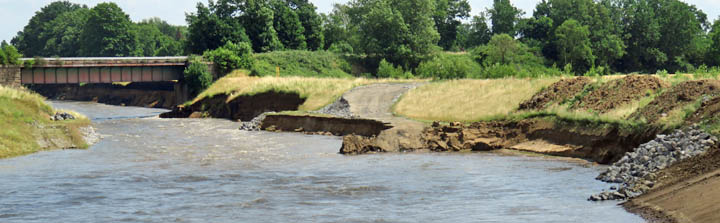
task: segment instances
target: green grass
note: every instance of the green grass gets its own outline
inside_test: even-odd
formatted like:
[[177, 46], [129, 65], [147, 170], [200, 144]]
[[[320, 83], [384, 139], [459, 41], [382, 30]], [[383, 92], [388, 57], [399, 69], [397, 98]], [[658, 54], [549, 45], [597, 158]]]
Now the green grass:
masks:
[[87, 146], [77, 128], [90, 124], [89, 120], [83, 116], [75, 113], [77, 120], [61, 121], [55, 122], [50, 120], [50, 116], [54, 114], [55, 110], [46, 104], [42, 96], [23, 90], [14, 89], [0, 86], [0, 127], [0, 158], [5, 158], [18, 156], [33, 153], [43, 149], [38, 143], [39, 137], [50, 138], [57, 138], [66, 140], [81, 148], [86, 148]]
[[255, 54], [255, 63], [253, 71], [253, 75], [258, 76], [277, 76], [276, 67], [280, 68], [280, 76], [284, 77], [289, 76], [314, 77], [352, 77], [351, 73], [351, 66], [349, 62], [340, 55], [331, 52], [323, 51], [294, 51], [276, 51], [272, 52]]

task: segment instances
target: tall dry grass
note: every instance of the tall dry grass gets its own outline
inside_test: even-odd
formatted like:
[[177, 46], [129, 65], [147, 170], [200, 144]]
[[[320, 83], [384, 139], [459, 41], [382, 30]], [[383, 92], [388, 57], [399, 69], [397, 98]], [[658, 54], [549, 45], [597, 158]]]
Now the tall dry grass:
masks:
[[474, 80], [466, 79], [435, 82], [413, 89], [403, 96], [395, 106], [393, 110], [395, 114], [418, 120], [451, 121], [469, 122], [509, 114], [515, 110], [521, 102], [530, 98], [543, 88], [561, 79], [560, 77], [547, 77], [549, 78], [527, 79], [505, 78], [506, 79]]
[[199, 95], [194, 101], [220, 94], [227, 94], [231, 95], [230, 100], [238, 96], [245, 95], [252, 95], [269, 91], [298, 93], [301, 97], [306, 98], [305, 103], [301, 105], [299, 109], [303, 111], [310, 111], [317, 110], [333, 102], [346, 92], [355, 87], [369, 84], [393, 82], [408, 82], [408, 80], [382, 79], [348, 78], [329, 78], [307, 77], [256, 77], [247, 75], [247, 71], [238, 70], [218, 80], [206, 90]]

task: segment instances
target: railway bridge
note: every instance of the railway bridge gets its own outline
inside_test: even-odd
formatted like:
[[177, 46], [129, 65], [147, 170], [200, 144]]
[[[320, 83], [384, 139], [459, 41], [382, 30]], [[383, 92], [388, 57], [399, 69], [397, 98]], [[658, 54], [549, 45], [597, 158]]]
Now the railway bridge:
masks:
[[86, 57], [84, 58], [22, 58], [23, 66], [10, 66], [0, 67], [0, 85], [18, 86], [22, 85], [31, 86], [37, 89], [42, 89], [44, 85], [99, 84], [109, 84], [121, 82], [130, 83], [141, 83], [145, 86], [152, 86], [154, 81], [159, 86], [174, 83], [174, 89], [178, 102], [182, 103], [188, 99], [187, 88], [183, 81], [183, 72], [188, 64], [188, 57]]

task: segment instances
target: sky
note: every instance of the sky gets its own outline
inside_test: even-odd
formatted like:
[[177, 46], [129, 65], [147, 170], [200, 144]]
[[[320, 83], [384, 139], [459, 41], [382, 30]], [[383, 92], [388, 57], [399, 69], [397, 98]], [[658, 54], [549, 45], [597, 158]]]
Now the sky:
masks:
[[[194, 12], [197, 2], [202, 2], [206, 4], [207, 0], [70, 0], [71, 2], [85, 4], [91, 7], [101, 2], [114, 1], [130, 16], [133, 21], [138, 21], [147, 18], [158, 17], [175, 25], [185, 25], [185, 13]], [[31, 17], [44, 6], [56, 0], [0, 0], [0, 15], [2, 15], [2, 19], [0, 19], [0, 40], [5, 40], [9, 42], [28, 22]], [[713, 22], [720, 14], [720, 0], [682, 0], [688, 3], [696, 6], [707, 14], [709, 19]], [[530, 16], [535, 6], [540, 0], [510, 0], [515, 6], [526, 12], [525, 16]], [[309, 0], [317, 6], [319, 12], [330, 12], [334, 3], [345, 3], [350, 0]], [[476, 15], [488, 8], [492, 5], [492, 0], [468, 0], [473, 8], [472, 15]]]

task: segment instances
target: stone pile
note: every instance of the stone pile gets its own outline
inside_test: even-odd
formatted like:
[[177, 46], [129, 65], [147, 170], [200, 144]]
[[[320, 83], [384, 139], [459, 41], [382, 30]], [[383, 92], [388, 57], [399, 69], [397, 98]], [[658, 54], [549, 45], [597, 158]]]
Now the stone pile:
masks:
[[342, 97], [338, 99], [338, 100], [331, 104], [315, 112], [317, 113], [331, 115], [336, 117], [347, 118], [355, 118], [355, 117], [350, 110], [350, 106], [348, 101], [343, 97]]
[[239, 130], [246, 131], [260, 131], [262, 122], [265, 118], [270, 112], [266, 112], [259, 115], [254, 118], [250, 121], [246, 122], [241, 122], [241, 126], [240, 126]]
[[63, 112], [59, 112], [49, 118], [53, 121], [73, 120], [74, 120], [77, 118], [72, 115], [68, 113]]
[[610, 183], [617, 183], [622, 184], [617, 188], [612, 186], [610, 191], [605, 191], [599, 194], [593, 195], [588, 199], [592, 201], [613, 200], [621, 200], [638, 196], [645, 192], [654, 186], [656, 177], [655, 173], [679, 161], [692, 157], [700, 155], [704, 153], [718, 143], [718, 139], [704, 132], [696, 125], [684, 130], [678, 130], [669, 135], [659, 135], [652, 141], [641, 145], [632, 152], [628, 153], [604, 172], [599, 175], [596, 179]]

